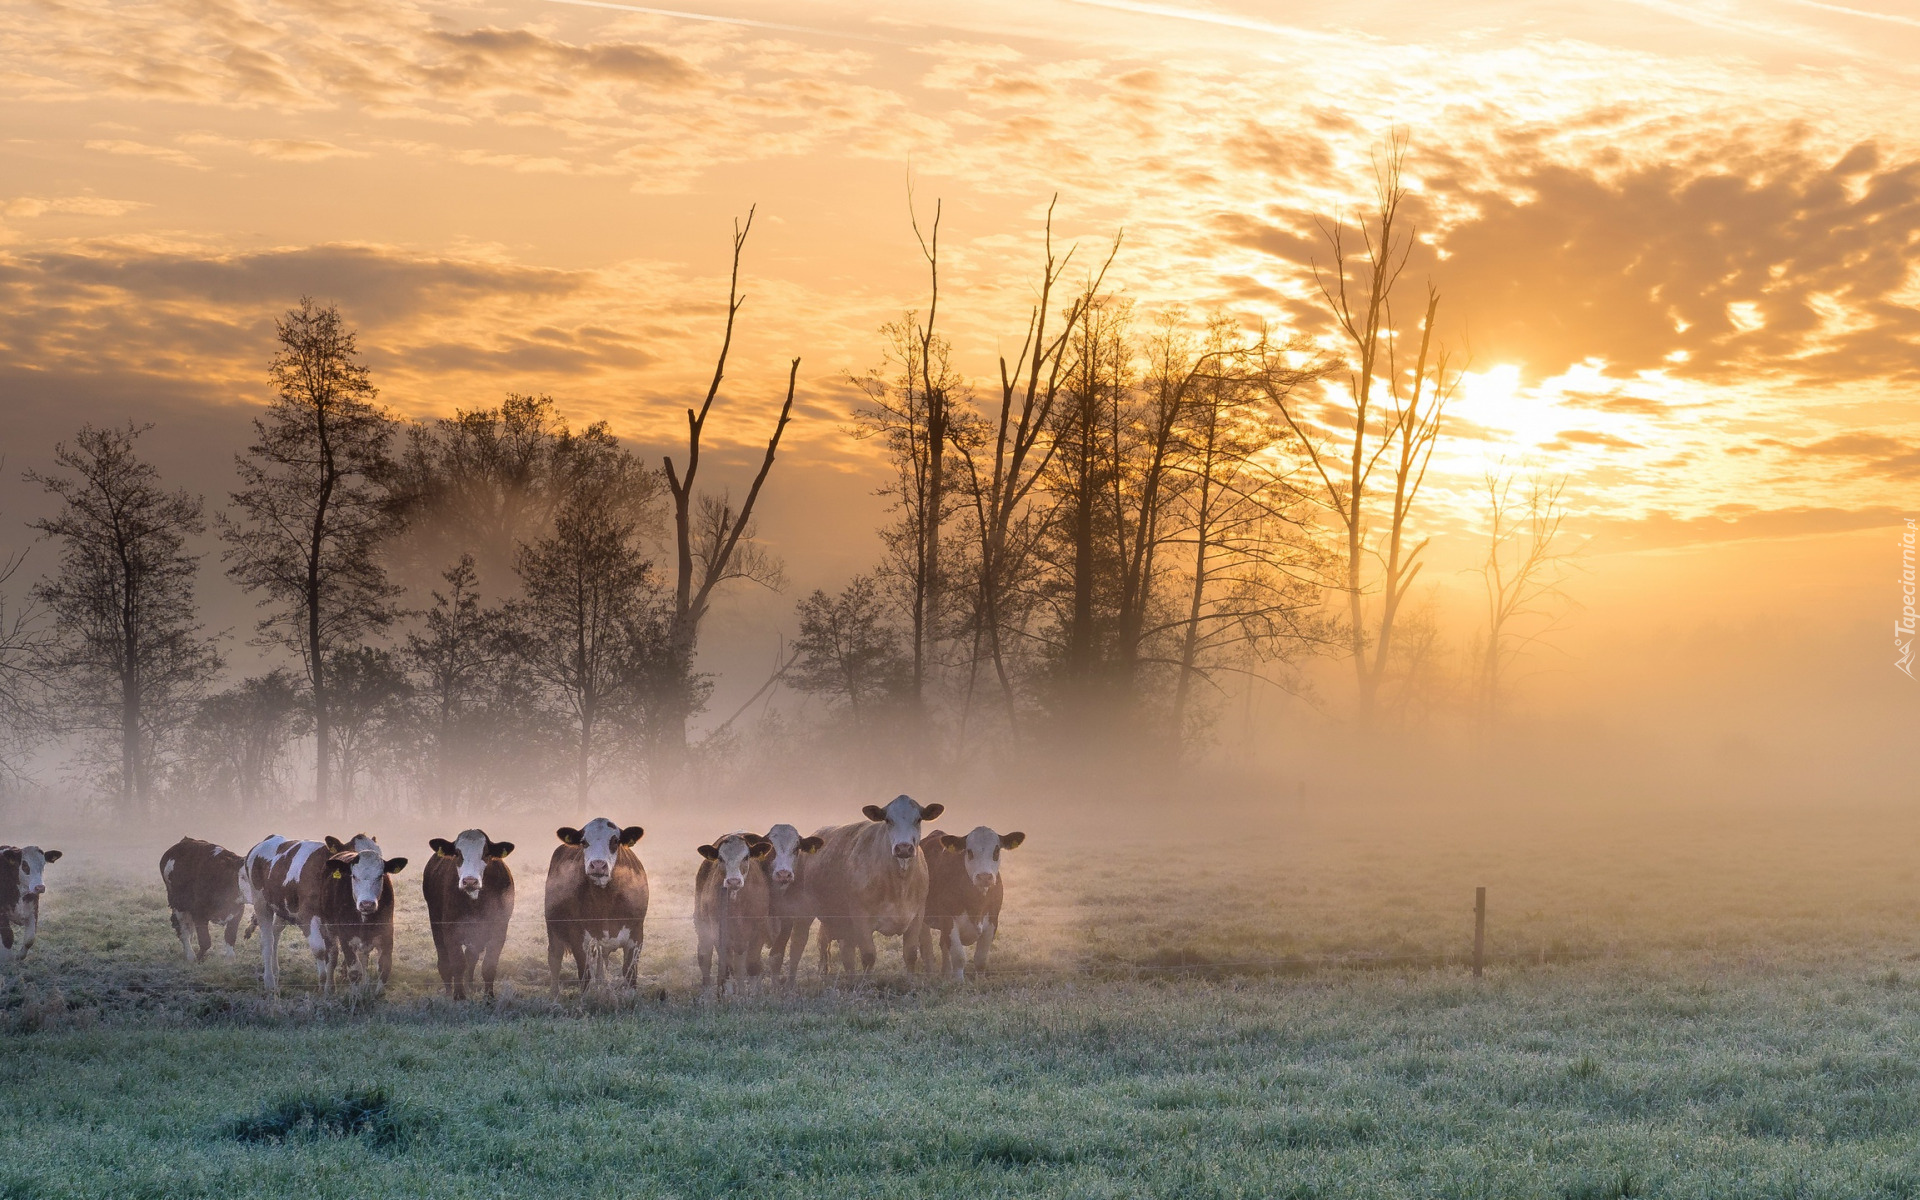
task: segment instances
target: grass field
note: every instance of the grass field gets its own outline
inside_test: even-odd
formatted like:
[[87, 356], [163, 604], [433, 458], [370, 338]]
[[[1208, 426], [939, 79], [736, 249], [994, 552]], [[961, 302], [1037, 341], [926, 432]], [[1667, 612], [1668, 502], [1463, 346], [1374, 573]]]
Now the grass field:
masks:
[[[236, 962], [180, 962], [145, 844], [88, 845], [56, 868], [35, 957], [0, 984], [0, 1196], [787, 1196], [1856, 1197], [1920, 1195], [1920, 888], [1909, 865], [1920, 819], [1883, 811], [1642, 810], [1581, 818], [1384, 808], [1227, 814], [1178, 834], [1146, 823], [1089, 837], [1075, 821], [1030, 822], [1027, 847], [1007, 856], [1008, 914], [996, 979], [960, 987], [905, 980], [889, 953], [872, 984], [827, 989], [804, 973], [798, 993], [716, 1001], [698, 995], [687, 922], [693, 846], [715, 831], [661, 825], [641, 844], [657, 887], [638, 997], [546, 1001], [537, 884], [552, 833], [512, 827], [522, 898], [497, 1006], [439, 999], [414, 876], [403, 877], [400, 964], [391, 994], [370, 1003], [295, 991], [277, 1005], [259, 997], [257, 942]], [[1494, 967], [1476, 984], [1462, 967], [1475, 885], [1489, 886]], [[415, 853], [413, 832], [377, 830], [391, 853]], [[311, 967], [289, 950], [284, 978], [310, 982]]]

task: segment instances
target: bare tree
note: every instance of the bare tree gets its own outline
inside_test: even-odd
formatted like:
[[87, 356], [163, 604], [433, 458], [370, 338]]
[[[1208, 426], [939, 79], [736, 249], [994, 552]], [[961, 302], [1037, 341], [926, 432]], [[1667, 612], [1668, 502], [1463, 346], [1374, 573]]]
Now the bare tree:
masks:
[[1565, 544], [1562, 529], [1567, 478], [1548, 478], [1535, 471], [1528, 474], [1522, 487], [1514, 472], [1489, 468], [1484, 481], [1488, 526], [1486, 554], [1479, 568], [1486, 597], [1486, 624], [1478, 671], [1481, 706], [1487, 722], [1498, 720], [1504, 678], [1516, 659], [1528, 649], [1554, 633], [1572, 602], [1563, 589], [1570, 558], [1581, 548]]
[[453, 417], [408, 427], [406, 447], [399, 457], [395, 490], [407, 516], [407, 526], [392, 546], [392, 555], [411, 567], [415, 575], [438, 572], [464, 554], [473, 557], [478, 580], [510, 581], [516, 549], [549, 533], [558, 510], [581, 482], [622, 452], [607, 423], [598, 421], [577, 432], [557, 414], [550, 397], [512, 394], [497, 407], [457, 411]]
[[237, 816], [263, 814], [269, 792], [275, 789], [289, 743], [310, 728], [309, 714], [298, 683], [289, 671], [281, 669], [245, 681], [202, 701], [188, 729], [185, 771], [191, 788], [206, 793], [227, 795]]
[[73, 442], [55, 446], [55, 474], [26, 474], [60, 502], [59, 512], [31, 526], [61, 545], [59, 571], [36, 586], [35, 596], [54, 618], [46, 658], [61, 707], [77, 726], [107, 733], [113, 748], [106, 754], [121, 814], [150, 813], [159, 763], [221, 662], [198, 620], [194, 586], [199, 557], [186, 548], [186, 538], [205, 532], [202, 500], [183, 491], [165, 491], [155, 468], [137, 455], [134, 442], [147, 427], [82, 427]]
[[577, 798], [583, 805], [610, 749], [602, 733], [632, 696], [635, 629], [644, 628], [648, 611], [660, 602], [658, 585], [644, 549], [643, 497], [652, 497], [655, 478], [623, 455], [616, 468], [590, 485], [579, 487], [559, 512], [551, 534], [523, 547], [516, 566], [525, 596], [511, 607], [517, 642], [531, 671], [544, 682], [570, 724]]
[[798, 691], [844, 701], [855, 726], [878, 707], [911, 695], [911, 662], [901, 643], [901, 632], [890, 623], [877, 581], [870, 575], [860, 575], [835, 597], [817, 589], [798, 604], [799, 631], [793, 645], [793, 657], [782, 679]]
[[[1177, 737], [1186, 730], [1196, 685], [1209, 680], [1215, 663], [1248, 656], [1287, 657], [1294, 649], [1325, 640], [1313, 614], [1320, 600], [1324, 556], [1304, 514], [1297, 484], [1298, 445], [1282, 420], [1267, 404], [1246, 364], [1267, 362], [1264, 345], [1243, 349], [1228, 322], [1218, 317], [1209, 324], [1208, 341], [1216, 356], [1208, 369], [1197, 370], [1179, 421], [1173, 471], [1186, 477], [1169, 542], [1189, 553], [1185, 602], [1178, 614], [1178, 672], [1170, 724]], [[1289, 381], [1262, 370], [1260, 383], [1286, 393], [1319, 377], [1320, 366], [1308, 359]]]
[[[1044, 230], [1042, 274], [1023, 340], [1011, 363], [1000, 356], [1000, 400], [997, 417], [979, 439], [961, 439], [956, 447], [965, 465], [975, 544], [974, 629], [994, 669], [1011, 735], [1020, 728], [1010, 660], [1013, 640], [1024, 623], [1020, 597], [1031, 590], [1030, 570], [1048, 521], [1029, 506], [1054, 454], [1053, 413], [1072, 364], [1070, 345], [1121, 244], [1118, 235], [1106, 259], [1060, 315], [1060, 329], [1049, 333], [1054, 291], [1073, 260], [1074, 248], [1057, 254], [1051, 237], [1056, 196], [1049, 204]], [[974, 677], [971, 671], [962, 721], [971, 710]], [[982, 655], [977, 644], [971, 660], [976, 671]]]
[[464, 555], [442, 575], [446, 589], [431, 592], [433, 604], [422, 615], [422, 630], [408, 635], [404, 653], [415, 679], [412, 691], [424, 709], [424, 736], [429, 745], [429, 791], [433, 811], [442, 816], [452, 813], [463, 759], [469, 759], [481, 749], [468, 734], [474, 709], [485, 703], [498, 669], [511, 649], [503, 612], [481, 605], [473, 556]]
[[397, 423], [375, 403], [376, 390], [358, 356], [356, 337], [335, 308], [306, 300], [275, 323], [280, 347], [268, 369], [276, 394], [265, 415], [254, 420], [257, 441], [236, 461], [243, 487], [231, 497], [242, 518], [220, 520], [229, 575], [269, 608], [258, 627], [263, 638], [299, 652], [305, 667], [316, 737], [315, 798], [324, 812], [332, 801], [333, 724], [327, 670], [331, 650], [356, 644], [391, 621], [394, 594], [375, 551], [393, 526], [388, 448]]
[[678, 666], [671, 674], [688, 681], [678, 701], [669, 696], [654, 722], [655, 757], [681, 758], [686, 748], [686, 724], [695, 710], [693, 662], [697, 651], [699, 630], [718, 587], [733, 580], [763, 578], [752, 574], [752, 567], [772, 561], [765, 556], [741, 556], [742, 545], [751, 545], [754, 509], [771, 468], [791, 413], [800, 358], [792, 359], [785, 398], [761, 464], [738, 510], [724, 500], [709, 512], [718, 518], [697, 526], [697, 482], [705, 423], [724, 378], [737, 315], [745, 299], [738, 292], [740, 257], [754, 218], [751, 208], [744, 223], [735, 222], [726, 325], [712, 380], [699, 409], [687, 408], [688, 448], [684, 469], [677, 468], [671, 455], [662, 459], [674, 510], [676, 562], [675, 586], [667, 634], [669, 648]]
[[390, 651], [380, 647], [359, 645], [336, 648], [329, 652], [328, 673], [338, 767], [337, 785], [342, 813], [350, 811], [358, 794], [359, 778], [367, 765], [378, 757], [390, 760], [402, 756], [407, 727], [405, 702], [411, 697], [408, 679]]
[[[1406, 139], [1398, 134], [1375, 163], [1375, 212], [1351, 230], [1338, 218], [1322, 226], [1331, 251], [1331, 266], [1315, 271], [1322, 295], [1347, 349], [1346, 397], [1319, 421], [1307, 415], [1286, 384], [1269, 383], [1269, 397], [1300, 440], [1345, 543], [1348, 634], [1356, 676], [1360, 723], [1370, 725], [1391, 654], [1396, 617], [1418, 574], [1426, 541], [1411, 542], [1410, 524], [1440, 432], [1445, 408], [1459, 379], [1446, 350], [1433, 340], [1440, 294], [1428, 286], [1414, 362], [1405, 363], [1393, 310], [1395, 296], [1416, 238], [1404, 219]], [[1291, 380], [1295, 367], [1278, 352], [1269, 360], [1275, 380]], [[1375, 471], [1384, 467], [1390, 481], [1383, 486], [1385, 513], [1374, 510]], [[1377, 610], [1369, 619], [1367, 593], [1378, 592]]]
[[24, 759], [44, 728], [43, 695], [46, 633], [40, 621], [41, 614], [30, 604], [8, 607], [4, 589], [24, 561], [24, 550], [0, 562], [0, 793], [25, 778]]

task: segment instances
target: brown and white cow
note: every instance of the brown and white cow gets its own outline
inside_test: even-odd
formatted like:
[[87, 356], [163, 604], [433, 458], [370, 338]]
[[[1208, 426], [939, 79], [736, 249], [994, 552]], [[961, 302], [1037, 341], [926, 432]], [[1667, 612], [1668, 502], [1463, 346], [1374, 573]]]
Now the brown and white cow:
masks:
[[265, 987], [271, 992], [278, 993], [278, 940], [281, 929], [292, 925], [301, 931], [314, 958], [323, 995], [331, 989], [335, 971], [344, 964], [350, 981], [358, 982], [376, 953], [379, 957], [379, 985], [383, 987], [391, 975], [394, 897], [390, 876], [407, 866], [405, 857], [388, 859], [372, 840], [361, 835], [362, 848], [330, 849], [328, 841], [297, 841], [273, 835], [248, 852], [244, 891], [254, 908], [261, 929]]
[[513, 873], [505, 861], [515, 847], [511, 842], [494, 842], [480, 829], [469, 829], [452, 840], [437, 838], [429, 840], [434, 853], [423, 870], [423, 890], [443, 985], [456, 999], [464, 998], [478, 967], [487, 999], [493, 998], [498, 962], [507, 934], [515, 897]]
[[795, 981], [799, 964], [807, 944], [812, 924], [817, 914], [807, 889], [808, 861], [825, 843], [818, 835], [802, 837], [794, 826], [782, 823], [771, 826], [763, 840], [771, 846], [771, 852], [759, 862], [769, 884], [769, 906], [772, 923], [771, 970], [777, 979], [784, 969], [789, 984]]
[[[24, 847], [8, 846], [0, 847], [0, 951], [0, 959], [23, 959], [37, 938], [40, 897], [45, 893], [44, 867], [62, 857], [62, 852], [29, 845]], [[20, 933], [16, 936], [13, 928], [20, 925]]]
[[919, 928], [920, 951], [931, 968], [931, 944], [936, 935], [940, 943], [943, 973], [960, 980], [966, 975], [965, 946], [974, 947], [972, 967], [976, 976], [985, 974], [989, 952], [999, 927], [1005, 887], [999, 870], [1001, 850], [1015, 849], [1024, 842], [1024, 832], [1002, 834], [982, 825], [963, 837], [936, 830], [921, 841], [928, 862], [929, 882], [924, 918]]
[[583, 829], [563, 827], [556, 831], [560, 841], [551, 858], [545, 888], [545, 911], [552, 996], [558, 998], [560, 974], [566, 954], [572, 953], [583, 988], [606, 977], [614, 949], [623, 953], [621, 978], [629, 985], [637, 984], [637, 956], [643, 946], [649, 891], [647, 873], [632, 847], [645, 833], [640, 826], [619, 827], [606, 818], [596, 818]]
[[773, 936], [768, 879], [755, 862], [771, 855], [772, 845], [756, 835], [735, 831], [697, 848], [703, 860], [696, 874], [694, 899], [697, 954], [704, 988], [715, 982], [711, 966], [715, 953], [719, 958], [718, 986], [721, 991], [732, 993], [738, 976], [745, 976], [751, 986], [763, 972], [762, 955]]
[[210, 925], [224, 925], [223, 955], [233, 957], [246, 907], [239, 879], [246, 861], [241, 856], [217, 844], [185, 836], [162, 854], [159, 865], [168, 900], [171, 925], [189, 961], [203, 961], [212, 945]]
[[[928, 883], [926, 860], [920, 848], [920, 822], [937, 818], [945, 809], [940, 803], [923, 806], [902, 794], [884, 807], [869, 805], [862, 809], [866, 822], [817, 830], [824, 844], [808, 867], [808, 895], [820, 922], [820, 959], [823, 976], [830, 968], [832, 944], [840, 943], [844, 968], [851, 974], [857, 949], [862, 972], [871, 972], [876, 956], [873, 935], [908, 936], [923, 912]], [[911, 952], [911, 942], [903, 944], [903, 952]]]

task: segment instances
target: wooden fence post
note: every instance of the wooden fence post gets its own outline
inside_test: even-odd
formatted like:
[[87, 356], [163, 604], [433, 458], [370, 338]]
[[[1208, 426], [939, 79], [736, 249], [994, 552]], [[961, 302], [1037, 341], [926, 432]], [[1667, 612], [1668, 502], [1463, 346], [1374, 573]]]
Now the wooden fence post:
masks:
[[1477, 979], [1482, 976], [1484, 960], [1484, 942], [1486, 911], [1486, 887], [1476, 887], [1474, 941], [1472, 966], [1473, 976]]

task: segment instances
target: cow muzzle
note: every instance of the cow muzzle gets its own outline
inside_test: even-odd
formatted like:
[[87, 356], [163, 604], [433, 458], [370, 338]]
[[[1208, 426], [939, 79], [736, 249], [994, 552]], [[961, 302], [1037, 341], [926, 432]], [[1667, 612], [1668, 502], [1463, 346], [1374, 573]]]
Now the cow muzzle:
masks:
[[782, 869], [774, 872], [772, 877], [774, 883], [784, 885], [791, 884], [794, 880], [794, 871]]
[[728, 878], [723, 881], [723, 887], [729, 893], [736, 893], [741, 890], [744, 885], [744, 878]]
[[913, 843], [898, 843], [893, 846], [893, 856], [898, 859], [908, 859], [912, 858], [916, 848]]
[[460, 883], [461, 890], [465, 892], [470, 898], [477, 898], [481, 890], [481, 882], [478, 878], [468, 877], [462, 879]]
[[369, 900], [363, 900], [358, 902], [358, 910], [363, 914], [371, 914], [377, 910], [377, 902]]
[[604, 885], [610, 881], [611, 875], [611, 865], [603, 862], [589, 862], [586, 866], [585, 872], [588, 879], [595, 884]]
[[974, 876], [973, 881], [976, 888], [984, 891], [991, 888], [998, 878], [995, 874], [987, 873], [979, 873]]
[[31, 890], [31, 894], [36, 895], [41, 895], [45, 893], [46, 889], [45, 884], [40, 884], [34, 886]]

